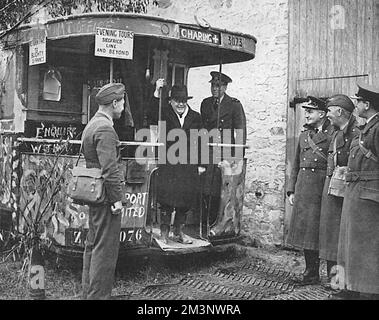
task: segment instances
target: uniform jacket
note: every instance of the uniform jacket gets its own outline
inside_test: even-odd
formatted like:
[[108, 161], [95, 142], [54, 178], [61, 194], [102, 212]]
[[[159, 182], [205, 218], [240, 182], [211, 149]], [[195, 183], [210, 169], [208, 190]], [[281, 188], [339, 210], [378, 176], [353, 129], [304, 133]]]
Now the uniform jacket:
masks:
[[359, 131], [355, 117], [352, 117], [346, 127], [342, 130], [338, 130], [333, 134], [331, 143], [328, 152], [328, 160], [327, 177], [325, 181], [322, 197], [319, 236], [319, 246], [320, 258], [333, 261], [337, 261], [338, 244], [343, 198], [341, 197], [337, 197], [328, 194], [328, 191], [331, 177], [333, 173], [335, 165], [334, 162], [334, 144], [336, 140], [336, 144], [337, 166], [347, 166], [351, 143], [355, 136], [359, 135]]
[[334, 162], [334, 145], [336, 142], [336, 152], [337, 160], [336, 164], [339, 166], [347, 166], [350, 150], [350, 146], [352, 141], [355, 136], [359, 135], [358, 124], [354, 116], [349, 120], [348, 124], [343, 130], [339, 130], [335, 131], [332, 137], [332, 140], [329, 147], [328, 154], [328, 162], [327, 175], [332, 176], [335, 167]]
[[317, 153], [314, 152], [309, 143], [308, 138], [308, 134], [319, 149], [320, 152], [325, 155], [326, 159], [334, 129], [329, 120], [326, 120], [322, 128], [322, 132], [315, 133], [314, 130], [305, 126], [305, 130], [301, 132], [296, 150], [295, 158], [294, 160], [287, 190], [287, 194], [294, 193], [298, 174], [299, 170], [308, 169], [313, 170], [313, 171], [317, 169], [326, 170], [327, 166], [327, 160], [322, 157]]
[[377, 157], [379, 157], [379, 115], [376, 115], [373, 119], [368, 122], [361, 131], [362, 135], [354, 138], [352, 142], [348, 162], [348, 173], [346, 179], [348, 183], [344, 200], [341, 219], [341, 227], [339, 239], [338, 256], [338, 264], [344, 267], [345, 281], [347, 289], [360, 292], [379, 294], [379, 182], [379, 162], [375, 161], [371, 158], [366, 157], [359, 146], [359, 142], [368, 149]]
[[87, 125], [86, 130], [82, 139], [82, 149], [86, 162], [86, 168], [101, 168], [106, 192], [107, 200], [111, 203], [121, 201], [122, 195], [122, 181], [123, 183], [122, 171], [120, 167], [120, 151], [119, 153], [120, 144], [118, 136], [111, 121], [104, 115], [98, 112], [94, 116]]
[[[225, 93], [220, 105], [220, 115], [219, 128], [220, 130], [227, 129], [243, 129], [243, 143], [246, 144], [246, 119], [244, 111], [242, 105], [238, 99], [230, 97]], [[218, 110], [214, 106], [214, 97], [208, 97], [202, 101], [200, 110], [204, 125], [205, 129], [209, 130], [217, 128], [217, 124]], [[232, 134], [232, 141], [234, 137], [234, 134]]]

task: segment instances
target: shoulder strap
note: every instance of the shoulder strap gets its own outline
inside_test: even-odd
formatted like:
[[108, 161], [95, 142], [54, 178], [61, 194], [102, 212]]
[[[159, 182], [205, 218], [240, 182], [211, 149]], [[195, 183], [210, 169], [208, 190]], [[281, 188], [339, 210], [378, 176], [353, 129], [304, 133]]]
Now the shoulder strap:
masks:
[[85, 134], [90, 126], [94, 123], [102, 119], [101, 118], [97, 119], [93, 119], [91, 123], [91, 119], [90, 121], [84, 129], [82, 135], [81, 140], [81, 144], [79, 152], [79, 156], [76, 162], [76, 166], [78, 165], [81, 155], [82, 155], [83, 141]]
[[319, 156], [325, 160], [327, 160], [327, 158], [325, 154], [321, 152], [317, 146], [311, 138], [310, 135], [309, 131], [307, 132], [309, 144], [312, 149], [314, 153], [318, 154]]
[[372, 151], [363, 146], [361, 142], [362, 140], [362, 132], [360, 132], [359, 137], [359, 142], [358, 142], [360, 149], [366, 158], [370, 159], [376, 162], [379, 162], [379, 159], [374, 155]]

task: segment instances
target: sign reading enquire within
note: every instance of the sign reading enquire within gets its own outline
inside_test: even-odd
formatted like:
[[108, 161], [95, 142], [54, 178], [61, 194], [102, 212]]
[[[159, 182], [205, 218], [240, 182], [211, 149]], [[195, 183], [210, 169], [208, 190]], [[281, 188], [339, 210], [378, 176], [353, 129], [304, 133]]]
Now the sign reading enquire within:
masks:
[[96, 28], [95, 43], [95, 56], [99, 56], [112, 58], [125, 59], [133, 59], [134, 32], [123, 30], [104, 28]]

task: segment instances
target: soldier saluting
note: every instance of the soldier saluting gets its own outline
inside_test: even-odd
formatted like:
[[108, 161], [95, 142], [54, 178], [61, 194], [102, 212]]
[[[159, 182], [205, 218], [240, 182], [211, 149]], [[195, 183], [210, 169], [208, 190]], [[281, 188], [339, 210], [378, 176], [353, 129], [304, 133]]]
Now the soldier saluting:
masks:
[[346, 176], [347, 186], [342, 211], [337, 260], [339, 266], [338, 277], [341, 289], [348, 289], [347, 299], [359, 293], [372, 294], [377, 300], [379, 296], [379, 88], [364, 84], [360, 84], [358, 93], [352, 98], [356, 100], [356, 109], [359, 116], [366, 119], [366, 124], [361, 130], [360, 134], [352, 142], [348, 162], [348, 172]]
[[287, 239], [287, 244], [304, 250], [306, 268], [301, 281], [304, 284], [319, 282], [319, 231], [321, 204], [321, 197], [326, 175], [327, 162], [327, 158], [326, 154], [330, 144], [332, 134], [334, 130], [326, 116], [327, 111], [325, 101], [314, 97], [308, 96], [309, 102], [304, 105], [306, 122], [304, 131], [300, 134], [295, 157], [290, 177], [287, 193], [289, 201], [293, 208]]

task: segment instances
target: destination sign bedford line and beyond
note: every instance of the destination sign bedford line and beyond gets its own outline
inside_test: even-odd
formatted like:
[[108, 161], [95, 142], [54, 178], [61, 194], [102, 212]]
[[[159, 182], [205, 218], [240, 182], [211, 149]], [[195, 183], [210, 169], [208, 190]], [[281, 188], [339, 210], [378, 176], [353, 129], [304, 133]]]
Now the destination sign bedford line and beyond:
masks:
[[209, 43], [220, 45], [221, 43], [221, 37], [220, 33], [210, 32], [211, 31], [198, 30], [180, 26], [179, 28], [180, 36], [181, 39], [186, 39], [194, 41]]

